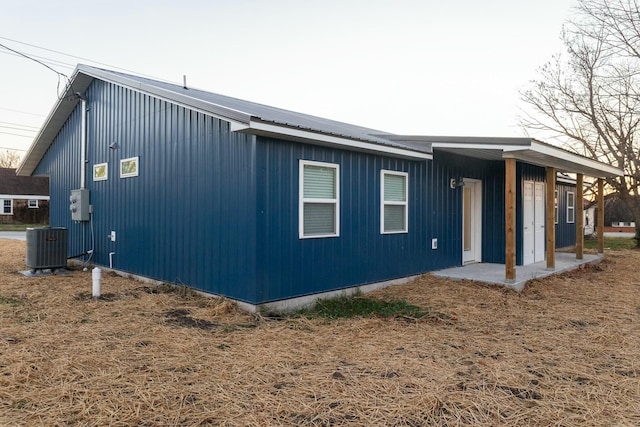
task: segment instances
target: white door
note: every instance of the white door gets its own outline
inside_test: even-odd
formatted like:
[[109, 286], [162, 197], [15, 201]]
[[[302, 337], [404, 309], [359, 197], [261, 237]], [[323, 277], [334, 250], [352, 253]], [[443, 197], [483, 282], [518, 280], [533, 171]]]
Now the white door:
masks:
[[536, 182], [535, 185], [534, 219], [534, 225], [535, 229], [534, 234], [534, 247], [535, 249], [534, 262], [544, 261], [545, 257], [545, 184], [540, 182]]
[[464, 183], [462, 200], [463, 208], [462, 240], [463, 258], [463, 263], [480, 262], [481, 258], [482, 214], [482, 190], [481, 181], [472, 179], [465, 178]]
[[535, 224], [534, 193], [534, 182], [525, 180], [523, 188], [523, 264], [526, 265], [535, 262], [535, 254], [534, 250], [535, 246], [535, 240], [534, 236]]
[[545, 184], [540, 182], [525, 181], [523, 187], [523, 265], [539, 262], [545, 260]]

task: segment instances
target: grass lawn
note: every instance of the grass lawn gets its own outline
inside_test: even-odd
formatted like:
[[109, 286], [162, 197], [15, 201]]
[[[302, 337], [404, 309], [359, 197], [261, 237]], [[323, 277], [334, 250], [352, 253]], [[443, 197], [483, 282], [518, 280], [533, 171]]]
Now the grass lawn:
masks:
[[91, 271], [74, 270], [70, 275], [29, 278], [16, 272], [24, 269], [25, 241], [0, 240], [0, 426], [480, 426], [639, 426], [640, 422], [640, 278], [635, 271], [640, 261], [640, 250], [606, 250], [602, 264], [530, 281], [521, 293], [468, 280], [455, 281], [426, 274], [409, 283], [361, 295], [325, 300], [315, 309], [287, 315], [241, 312], [230, 300], [210, 298], [167, 285], [155, 286], [105, 272], [102, 277], [102, 297], [92, 298]]
[[0, 231], [24, 231], [28, 228], [32, 228], [45, 227], [48, 225], [38, 224], [0, 224]]
[[[636, 244], [635, 240], [633, 238], [615, 237], [604, 237], [604, 247], [607, 249], [615, 250], [630, 249], [634, 249]], [[598, 244], [597, 239], [585, 239], [584, 244], [586, 249], [597, 249]]]

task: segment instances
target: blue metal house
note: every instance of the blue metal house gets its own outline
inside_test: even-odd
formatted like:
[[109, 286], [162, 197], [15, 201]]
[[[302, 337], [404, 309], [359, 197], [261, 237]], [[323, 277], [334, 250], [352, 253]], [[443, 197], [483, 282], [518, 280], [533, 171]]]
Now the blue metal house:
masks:
[[[204, 292], [225, 296], [255, 308], [267, 304], [282, 307], [305, 303], [333, 291], [380, 286], [426, 272], [472, 262], [494, 262], [508, 265], [533, 263], [545, 259], [547, 241], [554, 247], [576, 244], [575, 224], [566, 220], [550, 226], [545, 215], [550, 185], [554, 189], [556, 172], [563, 171], [598, 177], [620, 175], [620, 170], [527, 138], [463, 138], [396, 135], [131, 75], [79, 65], [64, 96], [58, 101], [20, 166], [18, 174], [50, 176], [50, 225], [68, 228], [69, 256], [91, 252], [92, 262], [121, 271], [166, 282], [184, 284]], [[572, 218], [565, 211], [571, 186], [558, 183], [558, 219]], [[579, 214], [573, 194], [573, 219]]]

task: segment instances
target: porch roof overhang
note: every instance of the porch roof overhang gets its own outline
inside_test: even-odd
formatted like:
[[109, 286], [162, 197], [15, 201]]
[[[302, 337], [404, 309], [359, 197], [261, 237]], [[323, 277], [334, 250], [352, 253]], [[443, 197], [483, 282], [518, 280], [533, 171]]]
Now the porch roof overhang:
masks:
[[500, 160], [511, 158], [524, 162], [545, 167], [553, 167], [559, 172], [578, 173], [597, 178], [605, 178], [623, 176], [623, 171], [609, 164], [585, 157], [531, 138], [501, 138], [479, 137], [450, 137], [409, 135], [387, 136], [386, 138], [407, 144], [424, 145], [431, 148], [434, 152], [442, 151], [474, 158], [489, 160]]

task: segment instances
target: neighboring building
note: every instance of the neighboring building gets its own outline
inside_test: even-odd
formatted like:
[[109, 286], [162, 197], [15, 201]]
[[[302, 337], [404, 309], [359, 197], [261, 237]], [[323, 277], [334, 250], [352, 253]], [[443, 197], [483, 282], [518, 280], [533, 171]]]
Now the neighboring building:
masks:
[[[546, 239], [545, 206], [553, 202], [553, 191], [547, 192], [547, 176], [555, 182], [555, 170], [599, 177], [621, 175], [620, 170], [528, 138], [469, 138], [396, 135], [122, 73], [79, 65], [64, 96], [59, 99], [17, 172], [21, 175], [42, 175], [51, 177], [51, 225], [69, 228], [69, 255], [93, 250], [93, 262], [133, 274], [173, 283], [185, 284], [205, 292], [225, 296], [254, 307], [266, 304], [300, 304], [329, 292], [369, 285], [378, 286], [430, 271], [473, 262], [509, 263], [526, 264], [545, 260]], [[575, 243], [576, 186], [558, 181], [558, 217], [556, 247]], [[71, 194], [74, 212], [68, 211]]]
[[16, 169], [4, 168], [0, 168], [0, 223], [17, 223], [40, 224], [47, 224], [49, 219], [49, 179], [45, 177], [16, 176]]
[[585, 199], [583, 202], [584, 226], [584, 236], [594, 236], [596, 232], [596, 208], [595, 203]]

